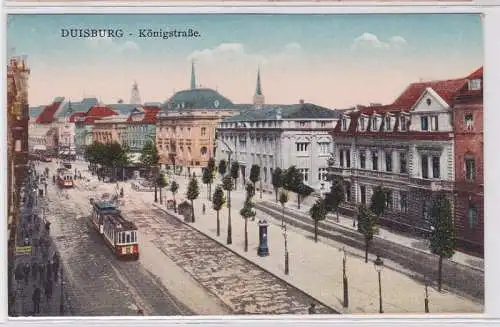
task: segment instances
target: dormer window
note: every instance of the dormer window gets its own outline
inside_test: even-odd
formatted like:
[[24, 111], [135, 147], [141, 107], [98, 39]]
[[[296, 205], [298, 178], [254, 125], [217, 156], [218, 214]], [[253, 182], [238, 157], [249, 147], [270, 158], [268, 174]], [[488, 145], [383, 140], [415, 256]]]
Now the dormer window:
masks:
[[429, 123], [428, 118], [427, 116], [423, 116], [422, 118], [421, 116], [421, 130], [424, 131], [428, 131], [429, 127]]
[[362, 117], [359, 119], [360, 129], [362, 131], [366, 130], [365, 129], [365, 119], [366, 118]]
[[341, 122], [342, 124], [342, 131], [346, 131], [347, 129], [347, 119], [345, 118], [343, 118]]
[[432, 100], [429, 98], [426, 99], [426, 103], [429, 107], [432, 103]]
[[391, 131], [392, 126], [391, 125], [391, 118], [390, 116], [386, 116], [385, 119], [385, 125], [386, 131]]
[[407, 117], [403, 115], [400, 118], [400, 130], [402, 131], [406, 131], [407, 127]]
[[377, 122], [377, 117], [373, 117], [372, 120], [372, 131], [376, 131], [378, 129]]
[[306, 126], [306, 122], [304, 121], [300, 121], [299, 124], [300, 127], [305, 127]]
[[482, 80], [480, 79], [473, 79], [475, 80], [471, 80], [468, 82], [469, 90], [473, 91], [474, 90], [480, 90], [482, 87]]

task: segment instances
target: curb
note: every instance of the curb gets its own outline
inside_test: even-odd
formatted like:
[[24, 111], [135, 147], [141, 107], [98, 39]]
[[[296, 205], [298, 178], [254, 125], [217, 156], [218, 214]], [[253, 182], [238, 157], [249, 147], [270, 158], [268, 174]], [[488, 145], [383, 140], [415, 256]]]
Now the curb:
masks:
[[196, 228], [192, 225], [186, 222], [182, 219], [179, 219], [176, 215], [169, 212], [165, 209], [161, 207], [157, 204], [153, 203], [154, 207], [161, 210], [168, 215], [176, 219], [185, 225], [189, 226], [192, 229], [214, 241], [221, 245], [228, 250], [240, 258], [253, 265], [265, 271], [281, 281], [290, 287], [297, 290], [301, 293], [312, 299], [317, 303], [323, 306], [329, 310], [333, 311], [332, 315], [333, 314], [342, 314], [342, 313], [311, 295], [303, 290], [292, 284], [288, 281], [279, 276], [258, 264], [243, 256], [235, 251], [235, 250], [204, 232]]

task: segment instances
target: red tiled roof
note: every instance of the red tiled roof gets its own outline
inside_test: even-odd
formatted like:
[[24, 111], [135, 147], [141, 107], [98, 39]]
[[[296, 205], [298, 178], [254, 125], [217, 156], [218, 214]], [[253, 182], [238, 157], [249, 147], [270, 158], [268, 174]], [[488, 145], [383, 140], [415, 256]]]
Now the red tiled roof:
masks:
[[442, 99], [448, 103], [450, 103], [456, 94], [458, 90], [460, 90], [466, 82], [465, 78], [458, 79], [424, 82], [413, 83], [409, 85], [406, 89], [392, 104], [395, 108], [404, 109], [408, 110], [413, 106], [420, 97], [425, 89], [429, 87], [433, 89]]
[[48, 124], [53, 122], [55, 113], [56, 113], [59, 108], [61, 104], [61, 102], [53, 102], [53, 103], [45, 107], [42, 111], [37, 118], [36, 123], [39, 124]]
[[86, 113], [82, 112], [76, 112], [78, 113], [74, 113], [70, 116], [69, 121], [70, 122], [74, 123], [75, 122], [77, 117], [85, 117]]
[[155, 124], [156, 122], [157, 113], [160, 111], [160, 108], [155, 106], [145, 106], [144, 109], [145, 114], [143, 119], [143, 123], [151, 124]]
[[100, 117], [100, 118], [114, 115], [118, 115], [118, 113], [109, 107], [96, 105], [97, 106], [93, 106], [87, 111], [86, 116], [89, 117]]
[[475, 71], [468, 76], [467, 77], [468, 80], [478, 79], [479, 78], [483, 78], [483, 67], [481, 67]]

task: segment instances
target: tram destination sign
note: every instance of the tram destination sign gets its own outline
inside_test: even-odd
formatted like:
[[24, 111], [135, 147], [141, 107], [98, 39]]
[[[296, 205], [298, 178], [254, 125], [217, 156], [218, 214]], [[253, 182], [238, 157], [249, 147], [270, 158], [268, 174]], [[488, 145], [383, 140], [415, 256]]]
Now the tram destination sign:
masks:
[[31, 254], [32, 250], [32, 246], [19, 246], [17, 247], [16, 248], [16, 255], [22, 255]]

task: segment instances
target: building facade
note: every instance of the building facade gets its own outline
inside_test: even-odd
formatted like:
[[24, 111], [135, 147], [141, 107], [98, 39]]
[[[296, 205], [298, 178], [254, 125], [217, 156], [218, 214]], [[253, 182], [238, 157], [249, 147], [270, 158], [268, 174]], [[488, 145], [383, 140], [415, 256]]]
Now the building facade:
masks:
[[93, 122], [92, 137], [93, 143], [112, 143], [116, 142], [123, 146], [125, 142], [126, 136], [126, 129], [128, 116], [120, 115], [114, 115], [110, 116], [104, 117]]
[[298, 105], [260, 106], [254, 109], [250, 109], [236, 116], [226, 118], [219, 123], [217, 130], [217, 141], [216, 160], [227, 159], [231, 156], [231, 161], [237, 161], [241, 167], [240, 180], [243, 184], [248, 180], [251, 166], [255, 164], [260, 166], [261, 171], [262, 188], [272, 190], [272, 172], [278, 167], [284, 170], [294, 165], [302, 172], [304, 183], [320, 191], [326, 189], [328, 185], [327, 178], [327, 160], [330, 155], [332, 147], [332, 138], [329, 133], [333, 128], [340, 116], [340, 112], [301, 101]]
[[467, 250], [471, 250], [476, 253], [484, 254], [484, 180], [483, 169], [484, 165], [483, 122], [483, 69], [481, 68], [467, 77], [467, 82], [455, 98], [453, 124], [455, 128], [455, 189], [456, 199], [454, 223], [458, 247]]
[[138, 105], [130, 114], [127, 120], [127, 124], [125, 132], [125, 140], [124, 144], [131, 152], [141, 152], [148, 139], [156, 143], [156, 127], [157, 115], [161, 108], [154, 106], [144, 106]]

